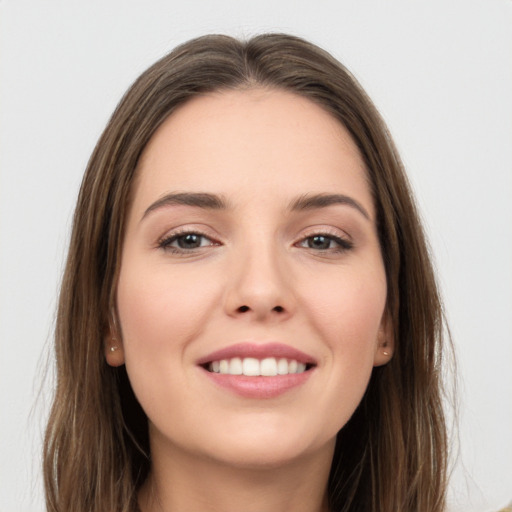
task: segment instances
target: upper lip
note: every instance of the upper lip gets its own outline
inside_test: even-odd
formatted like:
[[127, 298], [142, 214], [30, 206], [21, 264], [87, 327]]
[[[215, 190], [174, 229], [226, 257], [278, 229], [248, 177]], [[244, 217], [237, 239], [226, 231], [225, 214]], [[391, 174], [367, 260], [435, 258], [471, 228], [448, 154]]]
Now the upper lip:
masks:
[[297, 349], [285, 344], [272, 342], [272, 343], [257, 344], [253, 343], [237, 343], [210, 353], [200, 358], [197, 362], [198, 365], [203, 365], [211, 362], [238, 357], [242, 359], [252, 357], [252, 358], [261, 359], [273, 357], [278, 358], [285, 358], [291, 360], [295, 360], [300, 363], [315, 365], [316, 361], [313, 357]]

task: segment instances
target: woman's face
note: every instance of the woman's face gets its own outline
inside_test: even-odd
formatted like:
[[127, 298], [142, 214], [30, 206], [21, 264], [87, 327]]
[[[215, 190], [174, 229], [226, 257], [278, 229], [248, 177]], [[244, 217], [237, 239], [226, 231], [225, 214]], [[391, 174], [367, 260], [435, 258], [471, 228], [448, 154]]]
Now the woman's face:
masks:
[[120, 350], [106, 353], [110, 365], [125, 364], [132, 387], [148, 417], [153, 450], [242, 466], [277, 465], [314, 455], [331, 458], [336, 434], [350, 418], [365, 392], [373, 366], [388, 362], [383, 346], [392, 342], [386, 313], [386, 278], [376, 230], [374, 207], [362, 159], [347, 131], [330, 115], [309, 100], [287, 92], [257, 89], [210, 94], [190, 101], [169, 117], [152, 137], [141, 158], [125, 235], [117, 295], [122, 340]]

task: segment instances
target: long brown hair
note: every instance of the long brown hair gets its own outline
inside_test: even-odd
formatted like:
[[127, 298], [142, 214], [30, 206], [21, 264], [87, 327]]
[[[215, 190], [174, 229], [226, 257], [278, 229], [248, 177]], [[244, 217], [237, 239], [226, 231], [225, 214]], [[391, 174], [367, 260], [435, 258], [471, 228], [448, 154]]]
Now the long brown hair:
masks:
[[441, 305], [423, 231], [403, 168], [386, 126], [365, 92], [347, 70], [328, 53], [297, 37], [271, 33], [242, 42], [227, 36], [206, 36], [184, 43], [144, 72], [122, 99], [95, 148], [85, 173], [76, 208], [69, 253], [61, 290], [55, 336], [57, 373], [56, 392], [45, 438], [44, 467], [48, 511], [96, 512], [137, 510], [137, 492], [150, 470], [147, 418], [134, 397], [124, 367], [113, 368], [106, 365], [103, 347], [111, 311], [115, 309], [115, 294], [123, 235], [138, 158], [156, 129], [180, 105], [198, 95], [220, 90], [259, 87], [282, 89], [301, 95], [322, 106], [347, 128], [364, 158], [376, 208], [379, 237], [386, 270], [388, 287], [387, 306], [393, 321], [396, 347], [392, 362], [374, 370], [362, 403], [338, 435], [328, 488], [331, 510], [338, 512], [441, 512], [445, 506], [447, 441], [442, 407], [440, 363], [442, 354], [443, 320]]

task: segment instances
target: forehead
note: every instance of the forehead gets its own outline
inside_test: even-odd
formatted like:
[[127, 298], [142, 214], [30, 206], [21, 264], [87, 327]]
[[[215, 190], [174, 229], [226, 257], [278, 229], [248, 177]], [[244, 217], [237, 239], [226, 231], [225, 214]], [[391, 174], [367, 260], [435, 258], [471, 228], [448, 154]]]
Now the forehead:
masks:
[[260, 193], [262, 198], [269, 195], [338, 192], [355, 194], [371, 211], [372, 205], [365, 167], [358, 149], [348, 132], [338, 120], [324, 109], [310, 100], [289, 91], [258, 89], [217, 92], [194, 98], [177, 109], [157, 130], [144, 150], [138, 165], [135, 189], [135, 202], [153, 200], [160, 195], [173, 191], [209, 192], [224, 195], [247, 193], [251, 198]]

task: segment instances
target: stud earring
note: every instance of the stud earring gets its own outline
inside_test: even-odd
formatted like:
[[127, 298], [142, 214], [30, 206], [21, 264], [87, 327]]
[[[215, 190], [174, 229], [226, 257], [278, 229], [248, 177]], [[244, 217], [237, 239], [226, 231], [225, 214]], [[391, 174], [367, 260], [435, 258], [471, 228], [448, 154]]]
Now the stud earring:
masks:
[[388, 356], [389, 354], [389, 352], [387, 351], [383, 351], [383, 355]]
[[116, 352], [114, 351], [118, 350], [119, 347], [114, 345], [115, 346], [111, 346], [110, 349], [111, 352]]

